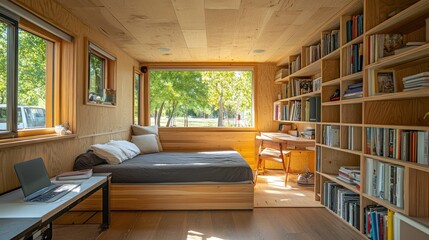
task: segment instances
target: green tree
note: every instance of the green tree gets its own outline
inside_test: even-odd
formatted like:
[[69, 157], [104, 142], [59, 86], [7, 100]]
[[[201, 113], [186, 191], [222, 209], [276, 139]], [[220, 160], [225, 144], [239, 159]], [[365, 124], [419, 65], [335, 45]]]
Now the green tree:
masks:
[[172, 119], [177, 115], [182, 115], [186, 120], [189, 112], [192, 111], [197, 114], [202, 113], [210, 113], [210, 107], [207, 102], [207, 85], [202, 80], [201, 73], [197, 71], [169, 71], [162, 70], [158, 71], [150, 71], [150, 111], [155, 120], [156, 125], [160, 126], [161, 118], [165, 112], [167, 119], [166, 127], [170, 127], [172, 124]]
[[7, 85], [7, 25], [1, 22], [0, 23], [0, 104], [6, 104], [7, 98], [7, 93], [6, 89]]

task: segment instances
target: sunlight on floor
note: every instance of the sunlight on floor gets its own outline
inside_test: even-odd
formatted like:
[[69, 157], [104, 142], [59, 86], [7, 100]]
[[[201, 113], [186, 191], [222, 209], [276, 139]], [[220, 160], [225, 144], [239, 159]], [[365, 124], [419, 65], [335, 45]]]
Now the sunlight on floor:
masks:
[[187, 240], [224, 240], [224, 239], [216, 237], [210, 236], [212, 237], [206, 237], [205, 234], [196, 231], [190, 230], [188, 231]]

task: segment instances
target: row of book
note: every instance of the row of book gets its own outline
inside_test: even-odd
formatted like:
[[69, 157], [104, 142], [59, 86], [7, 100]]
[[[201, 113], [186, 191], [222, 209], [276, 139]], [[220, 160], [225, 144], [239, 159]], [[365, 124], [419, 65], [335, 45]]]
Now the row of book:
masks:
[[347, 42], [348, 42], [363, 34], [363, 14], [359, 14], [361, 15], [355, 15], [350, 17], [350, 19], [346, 21], [346, 30]]
[[374, 155], [406, 161], [425, 165], [429, 165], [429, 131], [422, 131], [408, 130], [385, 128], [366, 128], [366, 154]]
[[348, 126], [348, 133], [347, 137], [348, 141], [347, 144], [348, 144], [347, 148], [350, 150], [360, 151], [362, 150], [361, 146], [362, 146], [361, 138], [362, 134], [362, 132], [361, 128], [353, 126]]
[[339, 39], [339, 30], [334, 30], [330, 31], [322, 32], [321, 45], [321, 53], [322, 57], [323, 57], [334, 51], [339, 48], [340, 44]]
[[363, 86], [362, 82], [358, 83], [348, 85], [348, 89], [344, 92], [343, 99], [346, 99], [359, 98], [363, 97]]
[[323, 128], [322, 139], [322, 143], [328, 146], [335, 147], [340, 147], [340, 127], [335, 125], [324, 125]]
[[367, 174], [366, 190], [367, 194], [384, 200], [400, 208], [404, 208], [404, 167], [394, 165], [371, 159], [372, 158], [366, 158], [366, 176]]
[[372, 240], [391, 240], [394, 238], [393, 233], [393, 224], [394, 212], [382, 206], [376, 205], [369, 205], [364, 208], [364, 232], [367, 237]]
[[295, 59], [290, 62], [290, 67], [289, 65], [290, 69], [290, 74], [292, 74], [301, 69], [301, 55], [297, 55]]
[[297, 100], [296, 101], [292, 101], [291, 103], [289, 116], [289, 120], [292, 121], [301, 121], [301, 101]]
[[404, 47], [404, 38], [403, 34], [373, 34], [375, 35], [370, 35], [368, 43], [368, 54], [369, 52], [368, 59], [369, 63], [373, 63], [378, 61], [378, 59], [388, 56], [393, 55], [395, 50]]
[[320, 172], [321, 170], [321, 148], [320, 146], [316, 146], [316, 153], [315, 151], [316, 157], [316, 162], [315, 166], [316, 172]]
[[362, 71], [363, 63], [363, 43], [359, 43], [357, 44], [353, 44], [347, 47], [346, 52], [346, 61], [346, 75], [347, 75]]
[[303, 65], [307, 66], [314, 62], [315, 62], [321, 58], [321, 46], [320, 42], [317, 44], [306, 47], [304, 47], [304, 51], [303, 53], [305, 57], [305, 64]]
[[298, 96], [304, 94], [309, 93], [313, 91], [313, 81], [314, 80], [310, 79], [292, 78], [290, 81], [290, 92], [291, 96]]
[[429, 87], [429, 72], [425, 71], [427, 72], [423, 72], [405, 77], [402, 79], [404, 87], [403, 91], [409, 91], [421, 89]]
[[338, 179], [349, 184], [356, 185], [357, 189], [360, 189], [360, 167], [358, 166], [341, 166], [338, 172], [338, 174], [337, 179]]
[[283, 69], [279, 69], [276, 73], [275, 80], [277, 80], [287, 77], [289, 74], [289, 69], [287, 68], [281, 68]]
[[324, 199], [324, 205], [346, 221], [353, 226], [358, 229], [360, 228], [360, 207], [359, 194], [353, 192], [337, 183], [329, 181], [325, 181], [324, 184], [324, 189], [323, 193]]

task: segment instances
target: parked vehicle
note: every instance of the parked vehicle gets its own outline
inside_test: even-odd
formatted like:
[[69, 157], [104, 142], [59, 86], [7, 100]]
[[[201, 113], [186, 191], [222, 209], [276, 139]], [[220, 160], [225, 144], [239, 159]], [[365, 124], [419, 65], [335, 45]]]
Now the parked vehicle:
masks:
[[[18, 106], [18, 129], [44, 128], [46, 127], [46, 120], [45, 109], [41, 107], [35, 106]], [[6, 104], [0, 104], [0, 130], [6, 130]]]

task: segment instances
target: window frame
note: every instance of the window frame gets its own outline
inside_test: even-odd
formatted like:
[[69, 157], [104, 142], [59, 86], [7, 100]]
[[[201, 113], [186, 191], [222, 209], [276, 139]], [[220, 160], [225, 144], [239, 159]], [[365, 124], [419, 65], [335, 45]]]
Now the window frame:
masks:
[[94, 106], [112, 107], [116, 107], [117, 103], [116, 96], [113, 98], [115, 98], [112, 104], [97, 103], [89, 100], [90, 74], [90, 55], [93, 54], [99, 58], [103, 59], [104, 64], [103, 69], [104, 73], [103, 74], [103, 85], [104, 89], [112, 89], [116, 95], [116, 90], [117, 92], [116, 85], [117, 87], [116, 80], [116, 68], [117, 62], [116, 57], [101, 48], [93, 41], [85, 37], [85, 57], [85, 87], [84, 104]]
[[[133, 68], [133, 82], [132, 86], [133, 92], [132, 117], [132, 123], [134, 124], [143, 125], [144, 123], [144, 115], [143, 117], [144, 109], [143, 103], [144, 101], [144, 76], [145, 74], [141, 72], [138, 68], [134, 67]], [[136, 74], [140, 76], [139, 77], [138, 83], [139, 81], [138, 104], [137, 123], [133, 120], [135, 120], [134, 110], [135, 106], [134, 107], [135, 99], [134, 100], [135, 92], [135, 78]]]
[[[11, 61], [8, 60], [8, 68], [14, 68], [15, 73], [12, 78], [8, 73], [8, 84], [7, 88], [8, 96], [7, 110], [8, 114], [8, 127], [9, 131], [7, 130], [0, 133], [0, 139], [6, 139], [23, 137], [54, 133], [54, 126], [60, 123], [61, 108], [59, 103], [60, 95], [60, 81], [61, 68], [60, 63], [61, 55], [62, 39], [47, 31], [37, 26], [23, 18], [19, 18], [19, 21], [16, 21], [16, 45], [15, 53], [13, 63], [14, 66], [9, 66]], [[18, 81], [18, 65], [19, 53], [18, 44], [19, 36], [18, 34], [20, 30], [24, 31], [46, 40], [47, 46], [46, 55], [46, 91], [45, 128], [22, 129], [18, 129]], [[5, 19], [5, 15], [2, 15], [4, 20]], [[12, 105], [8, 105], [10, 101]], [[6, 15], [6, 21], [8, 19]]]
[[147, 64], [148, 71], [145, 75], [146, 82], [144, 94], [145, 108], [144, 115], [145, 113], [145, 125], [151, 125], [150, 114], [150, 72], [154, 70], [186, 70], [190, 71], [194, 70], [199, 71], [223, 71], [221, 70], [230, 71], [252, 71], [252, 104], [253, 126], [251, 127], [170, 127], [158, 126], [164, 131], [174, 131], [178, 130], [188, 132], [202, 132], [206, 131], [213, 132], [237, 132], [256, 131], [258, 124], [257, 104], [256, 91], [257, 91], [256, 82], [257, 66], [253, 64], [239, 63], [202, 63], [197, 65], [192, 63], [181, 63], [177, 64], [165, 63]]

